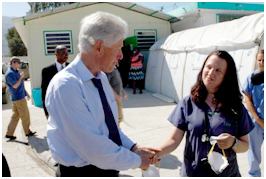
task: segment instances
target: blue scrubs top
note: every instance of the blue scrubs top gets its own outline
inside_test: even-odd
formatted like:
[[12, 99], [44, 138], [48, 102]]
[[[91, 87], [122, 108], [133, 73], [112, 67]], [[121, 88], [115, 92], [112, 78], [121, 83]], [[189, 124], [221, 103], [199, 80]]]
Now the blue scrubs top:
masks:
[[27, 94], [24, 87], [24, 80], [23, 78], [20, 84], [16, 89], [12, 87], [12, 86], [16, 84], [20, 77], [20, 74], [18, 70], [15, 70], [11, 67], [10, 67], [5, 74], [6, 82], [6, 83], [8, 86], [11, 96], [11, 101], [15, 101], [23, 99]]
[[[200, 159], [206, 158], [211, 146], [210, 142], [202, 142], [201, 138], [204, 133], [204, 109], [208, 115], [208, 126], [207, 131], [210, 132], [210, 136], [218, 136], [222, 133], [228, 133], [238, 138], [247, 134], [255, 127], [249, 116], [244, 106], [242, 106], [242, 113], [238, 119], [238, 120], [234, 117], [227, 117], [220, 113], [217, 108], [213, 114], [210, 108], [206, 103], [201, 106], [196, 105], [188, 95], [182, 100], [178, 103], [176, 107], [168, 119], [173, 125], [182, 130], [186, 132], [186, 144], [184, 152], [184, 162], [182, 163], [181, 176], [186, 177], [186, 176], [201, 177], [210, 176], [209, 173], [203, 170], [204, 167]], [[225, 150], [224, 150], [228, 160], [229, 166], [220, 174], [214, 176], [240, 176], [237, 163], [236, 157], [236, 153], [230, 148]], [[222, 154], [222, 150], [216, 145], [214, 151], [218, 152]]]
[[[259, 117], [264, 120], [264, 83], [263, 83], [259, 85], [253, 85], [251, 81], [251, 76], [260, 72], [257, 71], [255, 71], [249, 75], [246, 80], [244, 84], [242, 92], [247, 94], [252, 97], [252, 102], [254, 106]], [[253, 122], [255, 122], [255, 120], [251, 114], [250, 115], [251, 119], [252, 117]]]

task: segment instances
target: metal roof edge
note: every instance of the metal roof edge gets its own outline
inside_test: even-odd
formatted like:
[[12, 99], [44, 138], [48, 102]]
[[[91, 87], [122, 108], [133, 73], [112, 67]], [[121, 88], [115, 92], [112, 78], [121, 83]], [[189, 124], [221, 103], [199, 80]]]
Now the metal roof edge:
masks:
[[190, 12], [197, 9], [208, 9], [213, 10], [217, 9], [222, 10], [229, 10], [248, 11], [256, 11], [263, 12], [264, 10], [264, 4], [256, 4], [242, 3], [234, 2], [236, 3], [228, 2], [191, 2], [193, 3], [188, 3], [188, 4], [176, 9], [171, 11], [170, 14], [178, 17], [188, 13], [189, 12]]
[[198, 2], [198, 8], [205, 9], [213, 9], [228, 10], [251, 11], [264, 11], [264, 4], [257, 4], [243, 3], [221, 2]]
[[[138, 5], [134, 3], [128, 2], [127, 3], [131, 4], [130, 7], [127, 8], [121, 5], [125, 2], [78, 2], [65, 6], [56, 8], [42, 12], [36, 13], [29, 15], [16, 18], [14, 20], [18, 19], [22, 19], [21, 18], [25, 20], [25, 22], [31, 20], [55, 14], [63, 12], [70, 10], [72, 10], [86, 6], [89, 6], [95, 4], [105, 3], [119, 7], [136, 12], [149, 16], [163, 20], [168, 21], [171, 23], [174, 22], [179, 21], [180, 19], [176, 17], [169, 14], [163, 13], [164, 12], [159, 12], [155, 10]], [[147, 14], [149, 13], [142, 12], [131, 8], [135, 8], [138, 7], [149, 10], [154, 12], [152, 13]], [[153, 15], [157, 14], [156, 15], [156, 16]]]

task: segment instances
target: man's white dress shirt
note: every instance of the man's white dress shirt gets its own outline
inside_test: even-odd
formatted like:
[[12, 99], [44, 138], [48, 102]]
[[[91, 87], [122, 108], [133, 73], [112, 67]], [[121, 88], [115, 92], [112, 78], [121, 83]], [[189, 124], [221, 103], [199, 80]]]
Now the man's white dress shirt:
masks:
[[[52, 157], [59, 163], [66, 166], [82, 167], [90, 164], [102, 169], [126, 170], [130, 168], [138, 168], [141, 164], [141, 158], [136, 154], [130, 151], [130, 149], [135, 143], [125, 135], [124, 135], [120, 128], [118, 128], [122, 143], [120, 147], [108, 138], [109, 131], [105, 122], [105, 117], [100, 97], [97, 89], [91, 80], [94, 76], [84, 64], [78, 55], [77, 56], [74, 61], [67, 66], [64, 70], [54, 76], [49, 84], [46, 95], [46, 106], [49, 113], [49, 117], [47, 125], [47, 136], [48, 144], [52, 154]], [[113, 91], [104, 73], [102, 72], [97, 74], [96, 78], [101, 80], [106, 97], [114, 116], [116, 124], [118, 121], [118, 113], [117, 104], [113, 94]]]
[[62, 69], [66, 67], [66, 62], [65, 62], [62, 64], [60, 64], [56, 59], [55, 61], [56, 67], [58, 72], [62, 70]]

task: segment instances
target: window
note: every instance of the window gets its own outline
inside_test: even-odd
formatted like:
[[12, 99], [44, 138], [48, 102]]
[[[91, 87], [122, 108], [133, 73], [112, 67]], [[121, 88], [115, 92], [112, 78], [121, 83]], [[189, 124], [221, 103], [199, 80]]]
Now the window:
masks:
[[242, 17], [246, 15], [236, 14], [217, 14], [217, 19], [218, 21], [216, 22], [221, 22], [228, 21], [241, 18]]
[[44, 31], [45, 50], [45, 55], [54, 55], [55, 53], [55, 49], [57, 45], [64, 45], [67, 47], [68, 53], [73, 54], [73, 49], [72, 36], [72, 32], [69, 30], [65, 30], [67, 31]]
[[156, 42], [157, 38], [157, 31], [155, 30], [135, 30], [135, 35], [137, 38], [137, 42], [138, 46], [137, 47], [141, 50], [147, 50]]

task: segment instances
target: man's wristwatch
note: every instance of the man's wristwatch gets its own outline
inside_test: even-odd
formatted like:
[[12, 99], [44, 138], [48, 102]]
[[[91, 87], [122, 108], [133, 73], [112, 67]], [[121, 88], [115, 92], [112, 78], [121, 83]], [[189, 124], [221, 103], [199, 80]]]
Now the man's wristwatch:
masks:
[[137, 143], [135, 143], [131, 148], [130, 150], [133, 152], [137, 151], [136, 150]]
[[235, 140], [232, 146], [233, 149], [237, 147], [239, 143], [239, 141], [235, 136]]

